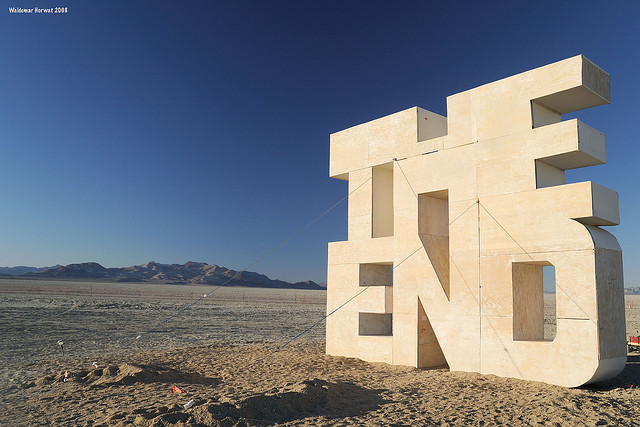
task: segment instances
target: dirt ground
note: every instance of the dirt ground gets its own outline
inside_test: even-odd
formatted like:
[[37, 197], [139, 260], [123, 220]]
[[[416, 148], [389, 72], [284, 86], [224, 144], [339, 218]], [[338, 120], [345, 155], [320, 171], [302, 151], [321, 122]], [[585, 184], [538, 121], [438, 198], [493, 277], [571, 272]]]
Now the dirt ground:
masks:
[[[3, 292], [0, 280], [0, 367], [0, 425], [133, 425], [152, 426], [175, 425], [459, 425], [635, 425], [640, 417], [640, 353], [631, 353], [624, 373], [609, 382], [573, 389], [564, 388], [541, 383], [444, 370], [424, 370], [363, 362], [356, 359], [324, 355], [324, 326], [322, 322], [293, 344], [281, 346], [324, 316], [323, 291], [289, 291], [234, 288], [222, 290], [214, 299], [208, 298], [186, 309], [202, 293], [203, 289], [160, 286], [137, 291], [134, 286], [89, 284], [58, 285], [54, 294], [41, 290], [28, 293]], [[640, 297], [632, 296], [626, 298], [627, 330], [631, 336], [640, 328]], [[62, 339], [65, 355], [57, 344]], [[161, 324], [170, 315], [177, 317]], [[87, 296], [87, 286], [94, 288]]]

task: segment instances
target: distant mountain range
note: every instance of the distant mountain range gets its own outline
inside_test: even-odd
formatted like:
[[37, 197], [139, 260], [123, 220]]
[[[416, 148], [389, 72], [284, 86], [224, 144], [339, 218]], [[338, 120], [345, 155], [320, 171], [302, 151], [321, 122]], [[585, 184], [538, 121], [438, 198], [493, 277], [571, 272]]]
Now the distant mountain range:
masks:
[[62, 266], [58, 265], [47, 267], [39, 267], [41, 268], [35, 267], [22, 266], [10, 267], [0, 267], [0, 276], [4, 275], [9, 276], [13, 276], [22, 275], [28, 273], [37, 273], [44, 272], [48, 270], [57, 268]]
[[118, 268], [106, 268], [94, 262], [40, 268], [28, 267], [0, 267], [0, 275], [40, 278], [75, 279], [95, 279], [124, 282], [160, 282], [178, 284], [199, 284], [277, 288], [302, 289], [326, 289], [313, 281], [291, 283], [284, 281], [271, 279], [265, 275], [254, 272], [245, 271], [239, 272], [220, 266], [194, 262], [188, 262], [182, 265], [178, 264], [163, 264], [152, 262], [137, 266]]

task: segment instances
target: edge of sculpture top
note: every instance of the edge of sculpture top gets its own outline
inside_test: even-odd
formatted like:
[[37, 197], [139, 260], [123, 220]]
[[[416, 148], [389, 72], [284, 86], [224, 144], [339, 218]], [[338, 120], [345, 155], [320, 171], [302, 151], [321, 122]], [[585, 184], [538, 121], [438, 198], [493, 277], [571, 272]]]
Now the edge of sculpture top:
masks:
[[[330, 177], [347, 180], [345, 173], [350, 171], [391, 161], [395, 158], [420, 154], [428, 150], [445, 149], [496, 137], [524, 131], [561, 120], [558, 115], [610, 103], [610, 76], [581, 54], [573, 57], [493, 82], [447, 97], [447, 111], [449, 119], [421, 108], [415, 107], [331, 134], [330, 144]], [[534, 106], [539, 106], [540, 114], [536, 114], [537, 123], [531, 123], [532, 113], [531, 102]], [[556, 113], [545, 116], [544, 107]], [[505, 103], [495, 103], [494, 99], [503, 99]]]

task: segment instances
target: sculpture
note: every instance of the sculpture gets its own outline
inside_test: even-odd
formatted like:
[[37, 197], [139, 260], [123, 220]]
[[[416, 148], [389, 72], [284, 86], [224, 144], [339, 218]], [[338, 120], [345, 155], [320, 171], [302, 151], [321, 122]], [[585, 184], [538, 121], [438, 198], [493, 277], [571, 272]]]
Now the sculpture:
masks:
[[[326, 353], [421, 368], [448, 365], [450, 369], [526, 379], [573, 387], [614, 377], [626, 364], [625, 324], [621, 250], [614, 236], [598, 226], [619, 224], [618, 194], [591, 181], [565, 185], [564, 170], [606, 163], [604, 134], [574, 119], [561, 122], [561, 114], [610, 102], [609, 75], [580, 55], [447, 97], [447, 118], [417, 107], [331, 134], [330, 176], [349, 181], [348, 241], [329, 243]], [[544, 340], [542, 270], [545, 265], [556, 266], [557, 335], [554, 340]]]

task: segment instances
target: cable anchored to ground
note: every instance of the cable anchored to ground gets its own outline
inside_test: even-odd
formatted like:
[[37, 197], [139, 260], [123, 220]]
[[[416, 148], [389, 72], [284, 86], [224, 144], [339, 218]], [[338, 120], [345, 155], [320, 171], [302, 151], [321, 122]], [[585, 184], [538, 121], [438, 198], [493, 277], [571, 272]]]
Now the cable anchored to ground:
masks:
[[[370, 288], [377, 285], [377, 283], [390, 274], [397, 268], [418, 252], [428, 243], [436, 237], [434, 236], [415, 250], [400, 262], [393, 266], [391, 270], [380, 275], [376, 279], [372, 284], [365, 287], [346, 301], [314, 323], [306, 329], [289, 340], [276, 349], [272, 354], [281, 350], [308, 333], [320, 324]], [[473, 207], [477, 205], [478, 201], [475, 201], [447, 225], [449, 226], [454, 223]], [[266, 356], [257, 360], [255, 363], [265, 360]]]
[[175, 318], [185, 311], [194, 306], [217, 290], [226, 285], [235, 279], [241, 274], [254, 266], [275, 252], [324, 217], [343, 202], [348, 199], [349, 196], [355, 192], [373, 178], [369, 177], [350, 192], [311, 221], [299, 229], [284, 240], [269, 250], [253, 262], [237, 272], [231, 277], [221, 284], [216, 286], [209, 292], [200, 297], [194, 301], [186, 305], [174, 314], [159, 322], [151, 328], [142, 334], [136, 336], [136, 340], [140, 339], [144, 335], [148, 334]]

